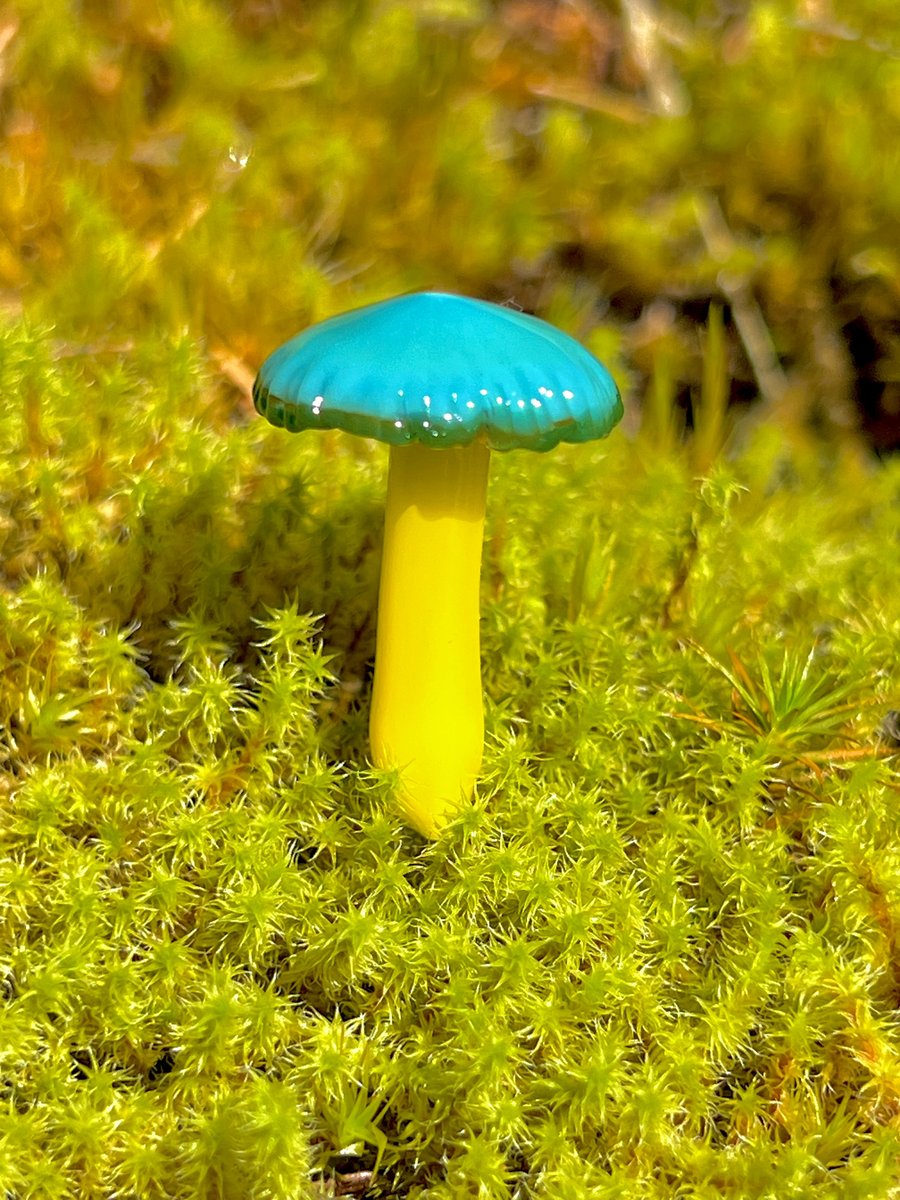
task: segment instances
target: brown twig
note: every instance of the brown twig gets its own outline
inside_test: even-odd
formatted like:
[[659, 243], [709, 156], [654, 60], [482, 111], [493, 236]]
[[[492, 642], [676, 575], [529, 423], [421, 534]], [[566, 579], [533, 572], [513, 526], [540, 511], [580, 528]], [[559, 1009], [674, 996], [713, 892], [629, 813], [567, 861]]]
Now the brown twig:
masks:
[[652, 110], [660, 116], [673, 117], [684, 115], [690, 109], [690, 100], [680, 76], [662, 47], [660, 17], [650, 0], [622, 0], [622, 9], [625, 20], [625, 28], [632, 54], [643, 75]]
[[595, 112], [610, 116], [630, 124], [644, 123], [654, 115], [652, 110], [634, 99], [611, 90], [574, 82], [563, 82], [550, 77], [527, 84], [527, 90], [534, 98], [551, 100], [572, 105], [585, 111]]
[[[783, 405], [789, 387], [787, 378], [778, 359], [773, 340], [760, 307], [745, 276], [737, 275], [722, 268], [716, 282], [730, 305], [734, 323], [755, 377], [762, 401], [762, 415], [769, 416]], [[708, 193], [701, 193], [696, 208], [698, 225], [707, 250], [713, 259], [723, 263], [733, 256], [739, 245], [729, 226], [716, 197]]]
[[210, 356], [221, 374], [240, 392], [243, 400], [250, 410], [252, 408], [252, 391], [254, 379], [254, 373], [248, 365], [240, 358], [221, 346], [212, 346], [210, 350]]

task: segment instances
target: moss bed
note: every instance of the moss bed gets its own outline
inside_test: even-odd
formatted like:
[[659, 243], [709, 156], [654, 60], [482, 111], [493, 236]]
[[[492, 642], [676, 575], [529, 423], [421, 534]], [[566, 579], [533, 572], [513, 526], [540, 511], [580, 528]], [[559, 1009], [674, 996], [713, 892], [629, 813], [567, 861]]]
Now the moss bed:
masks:
[[[73, 5], [22, 0], [0, 24], [6, 138], [0, 169], [0, 955], [0, 1194], [8, 1200], [317, 1200], [331, 1195], [480, 1200], [890, 1200], [900, 1190], [900, 586], [900, 460], [876, 458], [855, 435], [818, 437], [797, 417], [734, 422], [734, 377], [744, 371], [727, 296], [689, 321], [689, 297], [712, 288], [723, 263], [690, 248], [697, 176], [655, 206], [671, 164], [705, 162], [734, 222], [757, 204], [762, 253], [755, 282], [785, 361], [800, 362], [804, 335], [785, 317], [821, 266], [732, 168], [740, 137], [703, 97], [720, 28], [704, 5], [671, 6], [695, 41], [665, 40], [694, 98], [694, 123], [632, 121], [628, 111], [594, 109], [551, 98], [527, 47], [591, 75], [558, 23], [543, 42], [521, 32], [529, 5], [312, 3], [295, 20], [273, 4]], [[485, 771], [476, 799], [435, 843], [418, 838], [395, 814], [391, 778], [369, 766], [366, 744], [386, 450], [336, 433], [289, 436], [253, 415], [249, 385], [262, 355], [311, 318], [425, 285], [522, 303], [574, 333], [611, 363], [627, 399], [626, 424], [604, 443], [493, 457], [482, 581], [482, 650], [487, 723]], [[819, 112], [812, 89], [765, 110], [770, 60], [853, 82], [869, 44], [795, 25], [772, 4], [754, 5], [720, 104], [761, 115], [756, 183], [776, 191]], [[853, 178], [836, 240], [886, 328], [895, 200], [860, 131], [890, 121], [896, 62], [888, 56], [831, 142], [826, 177]], [[681, 306], [673, 326], [623, 320], [625, 302], [663, 289], [662, 272]], [[815, 410], [815, 375], [790, 378]], [[647, 236], [625, 253], [625, 227]]]

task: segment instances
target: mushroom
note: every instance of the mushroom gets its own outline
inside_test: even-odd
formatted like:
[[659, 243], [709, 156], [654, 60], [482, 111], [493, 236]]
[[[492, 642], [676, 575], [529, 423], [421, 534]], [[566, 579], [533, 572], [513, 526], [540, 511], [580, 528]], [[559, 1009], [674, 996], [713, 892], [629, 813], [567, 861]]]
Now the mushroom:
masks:
[[263, 363], [253, 388], [254, 405], [272, 424], [291, 430], [336, 428], [389, 443], [390, 451], [370, 730], [373, 763], [398, 770], [398, 801], [408, 821], [426, 836], [435, 837], [473, 791], [481, 766], [484, 732], [479, 633], [479, 579], [490, 451], [522, 447], [545, 452], [562, 441], [581, 442], [606, 436], [624, 412], [616, 386], [608, 371], [579, 343], [547, 323], [509, 307], [443, 293], [427, 292], [397, 297], [333, 317], [293, 337]]

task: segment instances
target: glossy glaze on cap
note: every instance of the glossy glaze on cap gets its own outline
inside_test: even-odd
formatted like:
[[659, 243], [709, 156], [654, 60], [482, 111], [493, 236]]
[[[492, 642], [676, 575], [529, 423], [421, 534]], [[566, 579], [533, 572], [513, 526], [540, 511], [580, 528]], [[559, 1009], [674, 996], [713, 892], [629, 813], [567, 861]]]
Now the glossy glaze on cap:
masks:
[[272, 424], [292, 430], [337, 428], [399, 446], [414, 441], [434, 446], [464, 445], [479, 438], [498, 451], [522, 447], [543, 451], [563, 442], [582, 442], [606, 436], [624, 413], [616, 386], [608, 370], [577, 341], [545, 322], [507, 307], [450, 294], [418, 292], [345, 313], [308, 328], [273, 353], [262, 366], [253, 388], [254, 405]]

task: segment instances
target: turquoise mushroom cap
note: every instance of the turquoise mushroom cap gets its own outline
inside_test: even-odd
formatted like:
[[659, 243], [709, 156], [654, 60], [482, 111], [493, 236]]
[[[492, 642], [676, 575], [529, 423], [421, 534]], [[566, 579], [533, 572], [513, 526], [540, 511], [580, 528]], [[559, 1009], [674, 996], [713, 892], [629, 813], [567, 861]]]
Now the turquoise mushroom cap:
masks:
[[417, 442], [436, 447], [462, 446], [478, 440], [499, 451], [522, 447], [545, 452], [561, 442], [584, 442], [606, 436], [624, 413], [616, 384], [604, 366], [577, 341], [544, 321], [508, 307], [451, 294], [427, 292], [405, 295], [348, 312], [307, 328], [270, 355], [261, 367], [253, 389], [254, 405], [272, 424], [291, 430], [335, 428], [395, 445]]

